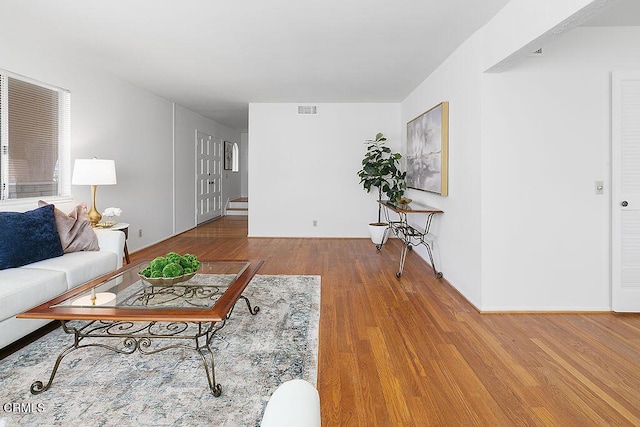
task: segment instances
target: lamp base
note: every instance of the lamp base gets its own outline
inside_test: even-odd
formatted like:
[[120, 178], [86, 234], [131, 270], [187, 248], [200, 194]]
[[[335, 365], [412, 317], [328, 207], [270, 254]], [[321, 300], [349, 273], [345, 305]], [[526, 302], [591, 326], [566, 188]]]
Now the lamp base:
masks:
[[94, 208], [96, 207], [92, 207], [90, 211], [88, 213], [89, 219], [92, 227], [94, 227], [101, 221], [102, 217], [102, 215]]
[[102, 217], [102, 216], [96, 209], [96, 195], [97, 185], [92, 185], [91, 187], [92, 199], [92, 205], [90, 210], [88, 213], [89, 219], [92, 227], [95, 227], [100, 221]]

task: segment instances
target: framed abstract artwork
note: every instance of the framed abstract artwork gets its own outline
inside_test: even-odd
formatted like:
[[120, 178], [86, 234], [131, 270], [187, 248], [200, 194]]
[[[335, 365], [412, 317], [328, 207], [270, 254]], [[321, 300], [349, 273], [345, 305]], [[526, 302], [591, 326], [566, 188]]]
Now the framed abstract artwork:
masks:
[[233, 158], [233, 143], [228, 141], [224, 141], [224, 170], [232, 170]]
[[407, 168], [407, 174], [406, 179], [407, 187], [419, 190], [436, 193], [444, 196], [448, 196], [448, 134], [449, 106], [448, 102], [442, 102], [409, 122], [407, 126], [407, 152], [406, 156]]

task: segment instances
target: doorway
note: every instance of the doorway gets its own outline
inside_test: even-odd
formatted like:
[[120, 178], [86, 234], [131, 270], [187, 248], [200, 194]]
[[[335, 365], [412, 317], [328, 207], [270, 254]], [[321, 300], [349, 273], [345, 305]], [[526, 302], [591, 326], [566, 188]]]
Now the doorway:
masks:
[[221, 192], [221, 187], [222, 139], [197, 131], [196, 132], [196, 186], [196, 225], [221, 216], [222, 215]]

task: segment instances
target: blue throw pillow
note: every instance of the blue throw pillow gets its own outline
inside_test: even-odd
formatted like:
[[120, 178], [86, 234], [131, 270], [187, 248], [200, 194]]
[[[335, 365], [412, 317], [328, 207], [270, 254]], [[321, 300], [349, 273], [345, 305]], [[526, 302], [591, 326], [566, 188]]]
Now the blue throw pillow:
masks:
[[25, 213], [15, 212], [0, 212], [0, 270], [9, 268], [18, 267], [42, 260], [64, 255], [56, 225], [53, 205], [48, 205]]

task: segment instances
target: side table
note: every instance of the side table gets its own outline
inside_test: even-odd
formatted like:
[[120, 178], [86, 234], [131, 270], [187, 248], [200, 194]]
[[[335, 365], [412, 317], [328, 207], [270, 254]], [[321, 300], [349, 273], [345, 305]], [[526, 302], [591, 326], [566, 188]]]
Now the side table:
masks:
[[130, 259], [127, 245], [128, 233], [128, 229], [130, 225], [129, 223], [117, 223], [111, 227], [108, 228], [108, 230], [115, 230], [124, 232], [125, 238], [124, 251], [125, 259], [127, 264], [130, 264]]
[[[395, 234], [404, 244], [401, 254], [399, 271], [396, 273], [396, 277], [400, 278], [403, 272], [407, 251], [412, 249], [412, 246], [422, 245], [426, 248], [435, 276], [439, 279], [443, 277], [442, 272], [437, 270], [432, 251], [432, 244], [435, 238], [429, 231], [434, 214], [443, 214], [442, 210], [414, 202], [410, 205], [397, 205], [384, 200], [377, 201], [385, 208], [385, 217], [389, 225], [385, 233], [385, 237], [389, 230]], [[419, 229], [409, 224], [407, 214], [427, 214], [426, 222], [423, 229]], [[399, 220], [391, 221], [389, 217], [389, 211], [395, 212], [399, 216]], [[375, 247], [380, 250], [383, 244], [381, 243]], [[382, 243], [385, 240], [383, 236]]]

